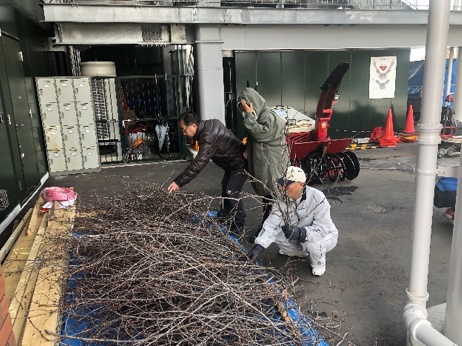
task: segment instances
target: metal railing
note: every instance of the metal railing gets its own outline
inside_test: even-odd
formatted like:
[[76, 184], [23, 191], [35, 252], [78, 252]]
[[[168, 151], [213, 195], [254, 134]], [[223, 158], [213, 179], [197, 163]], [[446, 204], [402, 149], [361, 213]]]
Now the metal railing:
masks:
[[[219, 2], [221, 6], [244, 7], [254, 6], [259, 7], [263, 7], [267, 6], [272, 7], [286, 8], [295, 7], [317, 9], [345, 9], [368, 10], [428, 10], [428, 4], [429, 0], [40, 0], [46, 4], [84, 4], [119, 5], [123, 4], [127, 5], [148, 6], [194, 6], [201, 2], [215, 4]], [[452, 11], [458, 11], [462, 10], [461, 5], [453, 5], [461, 2], [458, 0], [453, 0]]]
[[[269, 5], [299, 5], [308, 8], [340, 8], [375, 9], [393, 9], [397, 7], [404, 8], [409, 8], [405, 1], [399, 0], [221, 0], [221, 4], [225, 6], [228, 5], [246, 7], [250, 5], [262, 6]], [[202, 0], [42, 0], [43, 3], [54, 4], [93, 4], [116, 5], [120, 4], [135, 5], [163, 5], [168, 6], [181, 4], [188, 5], [195, 5]], [[209, 4], [210, 0], [206, 0]]]

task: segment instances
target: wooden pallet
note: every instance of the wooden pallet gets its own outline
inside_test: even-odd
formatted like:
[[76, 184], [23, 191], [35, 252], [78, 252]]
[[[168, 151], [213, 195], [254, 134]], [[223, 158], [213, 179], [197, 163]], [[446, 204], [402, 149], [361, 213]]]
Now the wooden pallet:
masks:
[[[58, 308], [63, 296], [64, 272], [68, 263], [68, 250], [61, 244], [55, 244], [56, 237], [70, 235], [73, 227], [75, 212], [75, 206], [60, 210], [57, 201], [51, 210], [44, 214], [39, 211], [44, 202], [40, 197], [34, 206], [26, 215], [13, 232], [16, 238], [14, 242], [9, 239], [8, 244], [10, 248], [1, 248], [0, 254], [8, 254], [3, 266], [5, 279], [6, 293], [10, 302], [9, 310], [13, 325], [13, 330], [17, 345], [54, 345], [58, 343], [58, 336], [60, 332], [60, 316]], [[53, 258], [46, 263], [42, 263], [42, 258]], [[57, 256], [44, 256], [51, 251]]]

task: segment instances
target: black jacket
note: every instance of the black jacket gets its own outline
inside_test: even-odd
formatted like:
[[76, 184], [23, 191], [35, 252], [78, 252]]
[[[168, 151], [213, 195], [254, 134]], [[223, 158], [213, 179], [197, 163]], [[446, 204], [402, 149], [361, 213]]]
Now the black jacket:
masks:
[[246, 168], [246, 161], [243, 155], [245, 148], [243, 143], [217, 119], [210, 119], [212, 120], [201, 121], [196, 134], [193, 140], [199, 142], [199, 150], [197, 155], [187, 168], [177, 177], [173, 181], [180, 187], [187, 184], [198, 175], [207, 164], [211, 160], [226, 171]]

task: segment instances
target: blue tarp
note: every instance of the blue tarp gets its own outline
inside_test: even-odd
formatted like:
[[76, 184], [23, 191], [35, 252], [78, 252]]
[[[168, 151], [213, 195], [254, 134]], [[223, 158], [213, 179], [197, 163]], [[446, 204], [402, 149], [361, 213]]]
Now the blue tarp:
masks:
[[[417, 95], [420, 96], [421, 94], [423, 84], [424, 68], [425, 61], [415, 61], [410, 63], [409, 75], [408, 84], [408, 96], [413, 96]], [[453, 94], [456, 80], [457, 63], [457, 59], [453, 59], [453, 63], [451, 80], [451, 84], [450, 93]], [[448, 66], [449, 66], [449, 59], [446, 59], [445, 77], [444, 81], [444, 85], [442, 89], [442, 106], [446, 105], [445, 104], [446, 91]], [[450, 107], [453, 107], [452, 103]]]

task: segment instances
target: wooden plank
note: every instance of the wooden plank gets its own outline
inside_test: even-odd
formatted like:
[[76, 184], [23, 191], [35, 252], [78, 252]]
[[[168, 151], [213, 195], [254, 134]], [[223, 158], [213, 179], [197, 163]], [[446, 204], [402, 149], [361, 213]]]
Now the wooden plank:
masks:
[[33, 209], [29, 209], [29, 210], [14, 230], [9, 238], [0, 251], [0, 262], [3, 262], [4, 259], [11, 250], [13, 247], [16, 241], [20, 235], [25, 225], [28, 221], [31, 215]]
[[43, 267], [39, 270], [39, 277], [36, 284], [23, 336], [21, 345], [46, 346], [57, 345], [58, 337], [51, 334], [59, 334], [60, 330], [60, 321], [61, 317], [59, 311], [60, 302], [63, 298], [64, 273], [65, 269], [68, 264], [68, 250], [65, 243], [57, 244], [53, 242], [56, 236], [63, 236], [70, 235], [73, 227], [75, 215], [75, 207], [60, 209], [56, 205], [50, 216], [46, 232], [49, 237], [45, 238], [43, 250], [53, 251], [57, 255]]
[[6, 294], [10, 302], [13, 296], [25, 265], [32, 245], [29, 241], [27, 244], [21, 245], [25, 242], [24, 239], [20, 239], [17, 243], [22, 243], [12, 250], [9, 257], [14, 258], [10, 261], [8, 258], [3, 265], [4, 271], [5, 284]]
[[22, 271], [20, 278], [16, 286], [16, 289], [10, 301], [9, 311], [13, 325], [13, 330], [15, 338], [19, 345], [23, 333], [28, 311], [31, 304], [32, 296], [39, 272], [38, 270], [33, 267], [39, 254], [43, 241], [43, 236], [45, 232], [47, 223], [47, 217], [44, 216], [36, 235], [24, 268]]
[[[7, 298], [11, 301], [24, 268], [35, 238], [35, 236], [28, 236], [27, 231], [28, 227], [25, 225], [14, 245], [3, 264], [3, 268], [5, 280]], [[43, 218], [43, 214], [39, 214], [36, 218], [41, 222]]]
[[27, 234], [28, 230], [31, 235], [36, 234], [43, 218], [43, 213], [40, 212], [40, 208], [43, 204], [44, 200], [43, 198], [39, 198], [31, 210], [30, 218], [28, 224], [24, 225], [23, 229], [20, 233], [9, 254], [3, 265], [6, 288], [6, 294], [11, 301], [24, 268], [35, 238], [34, 236], [28, 236]]
[[41, 197], [39, 197], [35, 204], [34, 208], [33, 209], [31, 218], [28, 229], [27, 230], [27, 235], [31, 235], [36, 234], [37, 231], [40, 225], [40, 218], [41, 212], [40, 210], [44, 203], [45, 203], [45, 199]]

